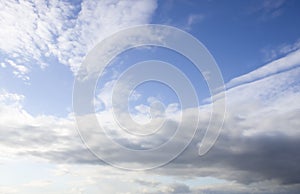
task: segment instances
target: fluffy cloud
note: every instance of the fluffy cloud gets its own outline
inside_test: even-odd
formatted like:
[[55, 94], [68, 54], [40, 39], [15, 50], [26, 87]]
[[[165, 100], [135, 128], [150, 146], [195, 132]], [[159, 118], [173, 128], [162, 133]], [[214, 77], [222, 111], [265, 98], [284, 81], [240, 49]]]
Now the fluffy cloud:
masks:
[[11, 0], [1, 2], [0, 7], [0, 24], [1, 28], [0, 37], [0, 50], [5, 57], [8, 64], [12, 64], [17, 76], [25, 79], [29, 79], [23, 75], [29, 73], [28, 68], [34, 64], [38, 64], [41, 68], [48, 65], [47, 61], [53, 57], [61, 63], [69, 66], [73, 72], [76, 72], [87, 52], [97, 43], [114, 32], [133, 25], [148, 23], [154, 10], [156, 9], [156, 1], [84, 1], [68, 2], [56, 0], [45, 1], [28, 1], [22, 0], [20, 1]]
[[10, 60], [6, 60], [7, 64], [11, 66], [14, 70], [13, 72], [17, 77], [22, 79], [25, 80], [29, 80], [29, 77], [26, 75], [29, 71], [28, 67], [21, 65], [17, 65], [14, 61]]

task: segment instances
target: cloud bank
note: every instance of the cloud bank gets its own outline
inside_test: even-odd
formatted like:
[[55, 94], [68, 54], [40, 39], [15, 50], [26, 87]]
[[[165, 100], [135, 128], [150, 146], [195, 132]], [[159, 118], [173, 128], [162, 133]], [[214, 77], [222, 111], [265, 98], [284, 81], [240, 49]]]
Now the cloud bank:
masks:
[[[300, 136], [299, 125], [300, 107], [298, 102], [300, 98], [300, 85], [299, 81], [300, 67], [296, 66], [276, 74], [266, 73], [263, 78], [244, 83], [232, 88], [227, 91], [227, 112], [224, 127], [216, 145], [204, 156], [199, 158], [197, 150], [209, 118], [210, 104], [183, 111], [189, 111], [191, 115], [196, 110], [200, 109], [201, 119], [199, 130], [189, 148], [167, 166], [149, 172], [154, 174], [167, 175], [186, 178], [194, 178], [200, 176], [209, 176], [235, 182], [240, 185], [253, 185], [268, 181], [274, 185], [279, 184], [290, 186], [294, 189], [298, 187], [300, 182], [300, 158], [299, 148]], [[83, 146], [75, 129], [72, 115], [67, 118], [59, 118], [43, 115], [34, 118], [22, 108], [22, 102], [23, 96], [2, 91], [0, 98], [0, 113], [1, 149], [3, 154], [14, 154], [31, 155], [45, 158], [54, 162], [63, 163], [91, 164], [104, 165]], [[164, 132], [159, 133], [156, 139], [142, 140], [121, 136], [117, 133], [106, 109], [98, 113], [104, 120], [105, 126], [111, 130], [111, 134], [116, 140], [121, 141], [123, 145], [139, 150], [141, 145], [156, 146], [170, 136]], [[121, 162], [132, 163], [136, 161], [134, 157], [125, 155], [113, 149], [108, 145], [102, 149], [107, 150], [107, 157], [113, 157]], [[271, 73], [275, 63], [271, 62], [262, 68], [250, 73], [251, 76], [266, 69]], [[157, 157], [161, 157], [160, 152], [149, 158], [145, 158], [141, 163], [150, 163]], [[299, 49], [279, 61], [287, 62], [289, 58], [299, 54]], [[166, 125], [167, 132], [172, 132], [173, 125]], [[176, 116], [172, 120], [176, 124]], [[190, 126], [186, 126], [187, 134]], [[179, 189], [187, 189], [181, 185]], [[176, 139], [180, 144], [181, 138]], [[240, 79], [249, 75], [242, 75]]]

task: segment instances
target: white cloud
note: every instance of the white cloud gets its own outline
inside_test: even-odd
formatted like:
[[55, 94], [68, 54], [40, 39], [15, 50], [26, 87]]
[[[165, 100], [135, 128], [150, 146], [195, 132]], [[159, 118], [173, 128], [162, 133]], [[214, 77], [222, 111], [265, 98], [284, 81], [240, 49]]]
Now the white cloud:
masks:
[[35, 181], [32, 181], [24, 184], [23, 186], [28, 187], [40, 187], [44, 188], [52, 184], [52, 181], [48, 180], [39, 180]]
[[187, 21], [187, 25], [186, 29], [189, 30], [191, 29], [193, 25], [200, 22], [204, 19], [204, 15], [200, 14], [190, 14], [188, 17]]
[[292, 44], [282, 44], [275, 48], [269, 48], [267, 47], [262, 49], [261, 51], [264, 55], [266, 61], [271, 61], [279, 58], [287, 54], [297, 50], [300, 49], [300, 40], [298, 40]]
[[[1, 2], [0, 23], [1, 30], [0, 35], [0, 50], [6, 55], [9, 60], [26, 67], [22, 64], [31, 65], [33, 61], [41, 67], [47, 66], [47, 58], [54, 57], [58, 59], [61, 63], [69, 66], [73, 72], [76, 72], [87, 52], [97, 43], [114, 32], [133, 25], [144, 24], [149, 22], [152, 14], [156, 7], [156, 1], [83, 1], [80, 3], [52, 0], [45, 2], [36, 0], [31, 2], [23, 0], [17, 1], [9, 0]], [[23, 69], [18, 65], [19, 71], [25, 74], [29, 72]]]
[[290, 53], [286, 56], [271, 62], [251, 72], [241, 76], [233, 79], [228, 83], [226, 84], [227, 88], [230, 88], [238, 85], [247, 83], [252, 82], [256, 80], [261, 79], [267, 76], [278, 73], [282, 71], [288, 70], [295, 67], [300, 65], [300, 49]]
[[8, 64], [14, 69], [16, 70], [14, 71], [13, 71], [15, 75], [19, 78], [23, 79], [24, 80], [29, 80], [29, 77], [25, 74], [29, 73], [29, 69], [25, 66], [21, 65], [17, 65], [14, 61], [10, 60], [6, 60], [7, 64]]
[[30, 152], [37, 152], [41, 153], [49, 151], [59, 151], [64, 150], [78, 146], [82, 148], [82, 146], [77, 136], [73, 121], [69, 118], [59, 118], [52, 116], [40, 115], [35, 117], [31, 115], [23, 108], [22, 103], [24, 96], [22, 95], [2, 91], [0, 94], [0, 115], [1, 119], [0, 122], [1, 144], [0, 149], [3, 155], [11, 155]]
[[[250, 193], [257, 194], [275, 194], [273, 193], [280, 194], [289, 193], [296, 194], [298, 188], [299, 190], [299, 185], [293, 188], [292, 186], [286, 185], [278, 185], [278, 182], [274, 181], [265, 181], [257, 183], [246, 185], [240, 184], [236, 182], [232, 181], [232, 182], [227, 181], [224, 183], [217, 183], [209, 184], [198, 186], [190, 186], [186, 184], [182, 183], [174, 183], [163, 185], [158, 186], [160, 187], [153, 188], [146, 190], [141, 193], [156, 194], [168, 194], [172, 193], [189, 194], [207, 194], [211, 193], [218, 194], [246, 194]], [[266, 190], [266, 184], [270, 188]]]
[[0, 191], [1, 193], [10, 194], [17, 193], [20, 191], [17, 189], [12, 187], [6, 186], [0, 186]]

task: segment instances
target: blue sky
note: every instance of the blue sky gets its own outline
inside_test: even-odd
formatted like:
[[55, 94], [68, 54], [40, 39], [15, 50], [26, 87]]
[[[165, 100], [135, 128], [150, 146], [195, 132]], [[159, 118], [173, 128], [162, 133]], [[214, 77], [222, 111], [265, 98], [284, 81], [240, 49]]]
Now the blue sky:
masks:
[[[20, 1], [9, 0], [0, 2], [0, 151], [0, 193], [185, 193], [297, 193], [300, 189], [299, 127], [300, 71], [300, 2], [295, 0], [214, 1], [210, 0], [196, 1], [189, 0], [101, 1], [86, 0], [66, 1], [51, 0], [47, 1]], [[224, 123], [219, 137], [213, 148], [205, 155], [200, 157], [197, 153], [206, 128], [213, 105], [222, 101], [222, 96], [213, 101], [209, 101], [210, 93], [204, 75], [183, 55], [166, 48], [150, 46], [126, 50], [111, 62], [97, 82], [94, 97], [96, 116], [112, 140], [127, 148], [140, 150], [154, 148], [173, 138], [174, 144], [179, 145], [187, 139], [186, 134], [192, 134], [194, 116], [199, 114], [198, 130], [187, 148], [178, 158], [159, 168], [147, 171], [131, 171], [115, 168], [98, 159], [86, 147], [76, 129], [76, 114], [72, 105], [74, 81], [87, 55], [103, 40], [124, 29], [142, 24], [161, 24], [176, 27], [191, 34], [203, 44], [215, 59], [222, 76], [226, 89], [226, 115], [222, 115], [222, 110], [216, 110], [216, 115], [223, 117], [212, 121], [218, 124]], [[147, 60], [155, 60], [169, 63], [187, 76], [196, 92], [199, 106], [183, 106], [179, 98], [170, 86], [157, 82], [147, 82], [140, 85], [133, 91], [128, 91], [130, 84], [121, 80], [122, 74], [139, 63]], [[104, 159], [112, 160], [123, 166], [149, 166], [167, 155], [162, 153], [154, 153], [141, 160], [129, 156], [109, 144], [100, 143], [105, 141], [104, 137], [95, 135], [97, 141]], [[136, 130], [146, 131], [166, 120], [163, 130], [148, 139], [133, 136], [120, 131], [120, 127], [114, 120], [113, 109], [121, 116], [119, 122]], [[117, 103], [121, 107], [114, 107], [111, 103], [112, 89], [116, 83], [120, 83], [120, 88], [115, 92]], [[123, 109], [125, 104], [129, 104], [128, 113], [138, 125], [130, 124]], [[87, 133], [93, 133], [98, 128], [89, 123], [89, 114], [86, 119]], [[175, 132], [179, 124], [186, 132], [175, 136]], [[146, 72], [130, 75], [137, 77], [148, 77]], [[184, 123], [180, 118], [181, 114], [188, 114]], [[161, 73], [166, 80], [174, 75]], [[92, 61], [92, 71], [96, 68], [97, 61]], [[130, 96], [122, 97], [126, 92], [131, 92]], [[157, 68], [157, 72], [164, 72], [163, 68]], [[175, 146], [170, 152], [177, 150]]]

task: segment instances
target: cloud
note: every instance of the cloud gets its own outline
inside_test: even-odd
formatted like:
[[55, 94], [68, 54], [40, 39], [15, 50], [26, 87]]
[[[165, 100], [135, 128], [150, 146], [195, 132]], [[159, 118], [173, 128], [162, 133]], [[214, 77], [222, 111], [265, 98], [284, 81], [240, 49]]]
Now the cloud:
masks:
[[0, 94], [0, 102], [5, 103], [7, 105], [20, 105], [24, 99], [25, 97], [26, 96], [14, 93], [10, 93], [5, 90], [2, 90]]
[[[180, 175], [189, 177], [198, 176], [211, 176], [229, 180], [233, 180], [241, 183], [248, 184], [265, 180], [275, 180], [284, 184], [298, 184], [300, 180], [298, 175], [300, 171], [299, 164], [299, 144], [300, 134], [298, 129], [300, 125], [298, 118], [300, 113], [300, 107], [296, 104], [300, 97], [300, 88], [298, 80], [300, 73], [300, 67], [275, 75], [271, 75], [263, 79], [242, 85], [227, 91], [227, 112], [224, 127], [218, 141], [209, 153], [201, 158], [196, 155], [197, 150], [196, 145], [201, 139], [197, 140], [177, 159], [161, 170], [174, 175]], [[189, 168], [186, 168], [188, 163]]]
[[[190, 178], [198, 176], [211, 176], [229, 180], [233, 180], [245, 184], [249, 184], [266, 180], [272, 180], [277, 181], [277, 184], [296, 184], [300, 182], [298, 175], [300, 170], [298, 164], [300, 161], [298, 148], [299, 144], [300, 134], [298, 129], [300, 125], [298, 118], [300, 113], [300, 108], [297, 103], [300, 98], [300, 87], [298, 79], [300, 75], [300, 68], [295, 65], [278, 73], [278, 67], [273, 65], [279, 63], [275, 61], [268, 64], [257, 71], [262, 73], [264, 76], [256, 80], [256, 71], [243, 76], [235, 79], [240, 80], [250, 77], [249, 82], [243, 82], [227, 91], [227, 113], [224, 128], [220, 137], [217, 143], [209, 153], [203, 157], [197, 156], [197, 145], [201, 140], [204, 128], [209, 118], [207, 117], [209, 106], [199, 107], [202, 112], [200, 129], [203, 129], [196, 136], [190, 147], [178, 158], [163, 168], [157, 170], [155, 173], [186, 177]], [[123, 141], [124, 145], [130, 145], [136, 148], [143, 142], [136, 140], [134, 141], [130, 138]], [[129, 163], [137, 159], [133, 157], [128, 158], [120, 153], [115, 156], [118, 160]], [[292, 61], [298, 51], [279, 60], [284, 67], [284, 62]], [[152, 145], [156, 143], [159, 138], [146, 142]], [[146, 158], [141, 163], [151, 163], [151, 158]], [[161, 157], [160, 153], [156, 153], [152, 158]], [[167, 134], [161, 133], [162, 137]], [[171, 125], [165, 128], [174, 127]], [[188, 133], [189, 126], [186, 127]], [[190, 110], [192, 114], [194, 110]], [[113, 152], [113, 150], [107, 152]]]
[[226, 85], [227, 88], [230, 88], [239, 85], [255, 81], [256, 80], [261, 79], [267, 76], [285, 71], [298, 66], [300, 65], [300, 49], [297, 50], [292, 52], [288, 54], [288, 55], [276, 60], [269, 63], [249, 73], [233, 79], [229, 81]]
[[[167, 174], [175, 176], [191, 177], [200, 176], [211, 176], [223, 179], [234, 180], [246, 184], [272, 179], [276, 180], [280, 183], [289, 184], [294, 184], [300, 181], [298, 178], [299, 170], [298, 164], [300, 160], [297, 156], [299, 155], [298, 146], [300, 135], [298, 129], [300, 124], [298, 119], [299, 115], [299, 107], [294, 105], [296, 105], [299, 98], [299, 85], [297, 81], [300, 74], [300, 68], [296, 68], [291, 70], [274, 75], [273, 74], [263, 79], [242, 85], [232, 89], [227, 92], [228, 105], [224, 128], [219, 140], [212, 150], [201, 159], [197, 154], [197, 143], [201, 141], [201, 133], [197, 134], [194, 141], [186, 152], [183, 153], [179, 158], [163, 168], [159, 169], [156, 173]], [[118, 155], [112, 156], [117, 158], [121, 161], [130, 163], [138, 159], [131, 156], [130, 158], [118, 152]], [[135, 148], [139, 145], [146, 142], [136, 141], [130, 139], [123, 139], [123, 144]], [[162, 157], [161, 153], [157, 153], [150, 158], [145, 158], [140, 164], [151, 162], [157, 157]], [[205, 110], [201, 122], [202, 131], [208, 119]], [[146, 143], [153, 146], [160, 139], [156, 138]], [[108, 148], [107, 153], [114, 152]], [[162, 132], [161, 137], [167, 135]], [[178, 143], [180, 144], [181, 139], [177, 139]], [[208, 109], [202, 106], [202, 110]], [[190, 127], [186, 125], [186, 130]], [[292, 103], [294, 106], [288, 106]], [[166, 140], [162, 138], [160, 141]]]
[[191, 193], [191, 191], [189, 187], [190, 186], [188, 186], [184, 184], [174, 183], [174, 184], [167, 186], [163, 186], [161, 190], [161, 193], [179, 194], [180, 194], [187, 193], [185, 194]]
[[[198, 157], [198, 146], [201, 141], [205, 131], [205, 127], [209, 120], [210, 104], [183, 110], [191, 115], [200, 110], [200, 119], [199, 130], [188, 149], [176, 159], [162, 168], [150, 171], [149, 174], [179, 177], [183, 179], [189, 179], [208, 176], [235, 182], [234, 187], [243, 188], [252, 188], [251, 186], [262, 183], [261, 192], [265, 189], [265, 193], [272, 193], [272, 189], [281, 184], [285, 189], [282, 193], [295, 191], [295, 187], [299, 189], [300, 159], [299, 147], [300, 137], [299, 125], [300, 109], [299, 103], [300, 95], [300, 68], [296, 64], [298, 57], [299, 51], [294, 52], [255, 71], [235, 79], [237, 84], [227, 91], [227, 112], [224, 127], [216, 145], [203, 157]], [[66, 118], [60, 118], [49, 115], [41, 115], [34, 117], [24, 110], [22, 103], [24, 96], [3, 91], [0, 96], [0, 135], [1, 139], [0, 148], [2, 154], [13, 155], [32, 155], [47, 159], [56, 163], [90, 164], [96, 166], [105, 164], [92, 155], [83, 145], [75, 129], [74, 119], [72, 115]], [[159, 133], [153, 138], [145, 139], [134, 138], [130, 135], [124, 136], [114, 124], [108, 110], [101, 110], [98, 114], [112, 137], [124, 146], [135, 149], [141, 149], [157, 146], [171, 137], [179, 121], [175, 118], [165, 126], [164, 130]], [[137, 158], [116, 150], [110, 145], [103, 145], [105, 157], [124, 163], [142, 166], [146, 164], [155, 162], [157, 158], [165, 157], [165, 153], [155, 153], [146, 158]], [[174, 142], [181, 144], [185, 137], [177, 137]], [[104, 137], [98, 136], [94, 145], [98, 145]], [[191, 127], [187, 122], [185, 129], [187, 135]], [[92, 133], [96, 126], [89, 126], [88, 130]], [[199, 191], [210, 192], [213, 188], [206, 188]], [[182, 185], [174, 188], [188, 189]], [[216, 191], [222, 194], [222, 188]], [[188, 188], [193, 192], [195, 188]], [[228, 194], [233, 190], [228, 189]], [[273, 183], [269, 185], [265, 181]]]
[[70, 149], [78, 149], [83, 147], [77, 134], [75, 129], [74, 122], [69, 118], [58, 118], [53, 116], [41, 115], [35, 117], [29, 114], [22, 106], [22, 102], [25, 97], [19, 94], [10, 93], [6, 91], [2, 91], [0, 94], [0, 115], [1, 119], [0, 124], [0, 134], [1, 144], [0, 149], [3, 155], [19, 155], [38, 152], [38, 153], [57, 152]]
[[48, 186], [52, 184], [52, 181], [48, 180], [40, 180], [36, 181], [32, 181], [24, 184], [25, 187], [40, 187], [42, 188]]
[[[29, 77], [25, 74], [29, 73], [29, 69], [25, 66], [21, 65], [17, 65], [14, 61], [10, 60], [6, 60], [7, 64], [11, 66], [11, 67], [15, 69], [13, 72], [17, 77], [22, 79], [25, 80], [29, 80]], [[4, 66], [6, 65], [3, 62]]]
[[23, 76], [30, 71], [25, 71], [25, 66], [32, 66], [33, 63], [43, 68], [47, 66], [50, 59], [55, 58], [61, 63], [70, 67], [73, 72], [76, 72], [88, 51], [100, 41], [111, 34], [119, 30], [134, 25], [149, 23], [152, 14], [156, 8], [156, 1], [150, 1], [84, 1], [68, 2], [64, 1], [52, 0], [46, 2], [40, 1], [29, 1], [21, 0], [19, 1], [9, 0], [1, 3], [0, 22], [1, 29], [0, 36], [0, 50], [6, 58], [7, 63], [19, 64], [19, 66], [13, 65], [14, 68], [19, 70], [15, 73]]
[[267, 61], [271, 61], [282, 57], [290, 53], [299, 49], [300, 49], [300, 39], [295, 42], [291, 44], [287, 44], [287, 43], [282, 44], [275, 48], [269, 48], [267, 47], [262, 49], [261, 51], [265, 56], [265, 60]]
[[187, 19], [187, 26], [184, 28], [187, 30], [191, 30], [191, 29], [193, 25], [202, 21], [204, 21], [202, 20], [206, 17], [204, 15], [200, 14], [190, 14]]
[[274, 18], [278, 17], [283, 14], [284, 10], [284, 7], [287, 1], [285, 0], [264, 0], [259, 4], [256, 3], [254, 6], [250, 6], [248, 12], [252, 14], [257, 13], [261, 14], [260, 15], [259, 19], [263, 21], [267, 21]]
[[160, 185], [160, 183], [156, 181], [151, 181], [139, 179], [135, 179], [137, 180], [134, 180], [134, 182], [140, 185], [142, 185], [148, 187], [155, 187], [159, 185]]
[[18, 193], [16, 192], [20, 191], [15, 188], [10, 187], [6, 186], [0, 186], [0, 192], [3, 193], [11, 194], [14, 193]]
[[[165, 194], [169, 193], [192, 194], [246, 194], [250, 193], [257, 194], [282, 194], [287, 193], [294, 194], [298, 193], [300, 186], [294, 187], [283, 185], [278, 185], [276, 182], [268, 181], [247, 185], [240, 184], [235, 182], [230, 182], [214, 184], [209, 184], [198, 186], [190, 186], [184, 183], [175, 183], [167, 184], [163, 186], [160, 186], [155, 189], [151, 190], [146, 190], [142, 193], [153, 194]], [[266, 184], [269, 188], [269, 190], [266, 190]]]

